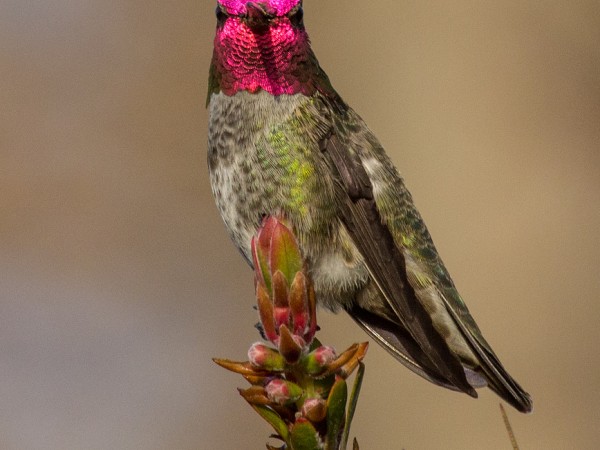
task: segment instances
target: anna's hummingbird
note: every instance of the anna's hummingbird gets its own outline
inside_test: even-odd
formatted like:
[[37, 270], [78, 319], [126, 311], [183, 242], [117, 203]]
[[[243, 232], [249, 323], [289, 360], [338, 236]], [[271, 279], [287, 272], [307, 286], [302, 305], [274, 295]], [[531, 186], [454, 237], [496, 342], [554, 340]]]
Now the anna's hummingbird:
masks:
[[284, 217], [297, 236], [313, 280], [319, 303], [332, 311], [344, 310], [374, 339], [404, 365], [433, 383], [477, 397], [476, 388], [487, 386], [523, 413], [532, 411], [532, 399], [506, 371], [476, 325], [448, 273], [402, 179], [383, 148], [361, 117], [342, 100], [315, 58], [304, 26], [302, 0], [217, 0], [217, 27], [209, 79], [209, 143], [208, 164], [215, 201], [233, 241], [251, 265], [250, 243], [266, 214]]

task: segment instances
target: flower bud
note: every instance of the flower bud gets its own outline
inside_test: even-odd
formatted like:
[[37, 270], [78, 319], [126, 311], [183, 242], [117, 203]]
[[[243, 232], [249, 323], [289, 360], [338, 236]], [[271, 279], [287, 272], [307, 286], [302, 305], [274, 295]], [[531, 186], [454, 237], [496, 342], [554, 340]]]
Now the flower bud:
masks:
[[308, 374], [315, 375], [319, 374], [325, 371], [328, 365], [336, 359], [336, 353], [332, 346], [320, 346], [308, 354], [302, 361], [302, 366]]
[[297, 337], [292, 335], [286, 325], [281, 325], [279, 332], [280, 338], [278, 347], [280, 352], [286, 361], [291, 364], [295, 364], [299, 359], [302, 354], [304, 348], [302, 340], [298, 340]]
[[252, 366], [262, 369], [276, 372], [283, 371], [285, 367], [285, 361], [282, 355], [274, 349], [270, 348], [259, 342], [257, 342], [251, 346], [248, 352], [248, 358]]
[[302, 396], [303, 392], [302, 388], [296, 384], [288, 381], [276, 378], [270, 381], [265, 387], [266, 394], [270, 401], [279, 405], [287, 405], [296, 401]]
[[[261, 228], [251, 242], [252, 256], [256, 277], [256, 293], [260, 318], [265, 336], [276, 345], [289, 362], [295, 362], [301, 353], [297, 348], [298, 346], [304, 352], [313, 339], [317, 329], [316, 316], [316, 305], [312, 281], [305, 272], [302, 256], [298, 243], [291, 230], [280, 219], [270, 216], [263, 220]], [[284, 326], [294, 339], [281, 335], [281, 326]]]
[[326, 403], [324, 399], [318, 398], [311, 398], [304, 401], [301, 411], [302, 415], [314, 423], [321, 422], [325, 418], [326, 414]]

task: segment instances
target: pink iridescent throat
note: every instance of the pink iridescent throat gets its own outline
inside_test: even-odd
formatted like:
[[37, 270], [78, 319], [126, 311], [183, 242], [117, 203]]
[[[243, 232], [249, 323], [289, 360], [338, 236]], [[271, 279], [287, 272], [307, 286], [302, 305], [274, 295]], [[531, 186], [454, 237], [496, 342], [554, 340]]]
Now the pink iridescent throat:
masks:
[[302, 93], [309, 96], [315, 92], [314, 76], [318, 67], [316, 61], [311, 55], [307, 33], [303, 28], [293, 26], [287, 17], [281, 17], [272, 22], [266, 30], [252, 30], [241, 18], [231, 17], [217, 31], [215, 39], [213, 62], [217, 82], [221, 91], [228, 95], [232, 95], [241, 90], [256, 92], [262, 89], [274, 95]]

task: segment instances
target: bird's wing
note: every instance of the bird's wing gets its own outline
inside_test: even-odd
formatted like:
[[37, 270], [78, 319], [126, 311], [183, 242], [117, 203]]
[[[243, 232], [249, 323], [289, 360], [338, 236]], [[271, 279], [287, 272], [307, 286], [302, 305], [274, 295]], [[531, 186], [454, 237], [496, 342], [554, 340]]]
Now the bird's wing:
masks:
[[[375, 138], [361, 120], [350, 110], [351, 118], [346, 130], [339, 126], [324, 143], [324, 150], [329, 156], [344, 189], [342, 220], [364, 258], [369, 271], [388, 304], [414, 341], [381, 318], [368, 314], [365, 310], [355, 306], [351, 314], [364, 329], [409, 368], [430, 381], [443, 386], [473, 393], [471, 386], [479, 387], [487, 383], [490, 388], [522, 412], [532, 411], [532, 399], [507, 372], [485, 339], [464, 303], [437, 252], [425, 225], [402, 181]], [[462, 337], [454, 340], [452, 349], [439, 332], [440, 326], [445, 330], [444, 336], [448, 338], [457, 333]], [[432, 313], [436, 309], [437, 331], [433, 326]], [[460, 369], [456, 363], [462, 356], [465, 367]], [[369, 165], [376, 165], [378, 170], [371, 166], [369, 174], [364, 167]], [[377, 184], [378, 193], [373, 194], [373, 184]], [[465, 372], [469, 388], [464, 389]]]
[[405, 257], [396, 244], [388, 226], [383, 221], [373, 195], [373, 188], [368, 175], [357, 153], [350, 151], [340, 138], [339, 131], [335, 127], [323, 141], [321, 149], [328, 160], [331, 171], [340, 186], [339, 204], [341, 220], [363, 258], [372, 279], [402, 325], [420, 349], [421, 356], [426, 356], [430, 363], [422, 366], [432, 366], [437, 373], [435, 378], [440, 378], [450, 385], [474, 397], [478, 396], [475, 390], [467, 381], [464, 370], [459, 359], [451, 350], [443, 337], [435, 328], [430, 316], [416, 294], [408, 279]]

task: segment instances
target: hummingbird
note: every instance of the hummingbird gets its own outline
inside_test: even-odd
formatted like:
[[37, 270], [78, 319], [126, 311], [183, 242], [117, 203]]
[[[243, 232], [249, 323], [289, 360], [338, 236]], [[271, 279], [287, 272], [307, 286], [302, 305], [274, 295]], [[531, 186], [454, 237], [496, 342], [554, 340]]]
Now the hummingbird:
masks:
[[302, 0], [218, 0], [216, 10], [216, 32], [209, 78], [207, 105], [209, 110], [208, 163], [211, 186], [219, 212], [231, 238], [248, 263], [252, 266], [251, 241], [265, 216], [283, 217], [290, 224], [303, 252], [319, 305], [334, 312], [346, 311], [362, 329], [407, 368], [435, 384], [476, 397], [476, 388], [488, 387], [521, 412], [532, 412], [532, 399], [507, 372], [477, 326], [442, 261], [423, 220], [403, 180], [377, 138], [361, 118], [337, 93], [313, 52], [304, 24]]

